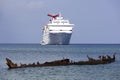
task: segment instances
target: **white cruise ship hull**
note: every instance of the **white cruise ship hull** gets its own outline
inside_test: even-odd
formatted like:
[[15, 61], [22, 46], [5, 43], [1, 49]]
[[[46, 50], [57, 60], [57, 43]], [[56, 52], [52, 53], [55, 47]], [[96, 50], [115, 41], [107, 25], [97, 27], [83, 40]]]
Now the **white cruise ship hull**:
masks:
[[43, 38], [42, 43], [40, 44], [45, 45], [68, 45], [69, 44], [72, 33], [72, 31], [74, 24], [70, 24], [69, 20], [63, 18], [60, 14], [60, 17], [58, 13], [58, 15], [53, 15], [49, 14], [47, 15], [51, 17], [51, 18], [47, 24], [43, 27], [42, 31], [43, 35], [42, 34]]
[[50, 33], [47, 35], [43, 37], [45, 37], [42, 43], [42, 45], [68, 45], [70, 41], [71, 35], [73, 33]]

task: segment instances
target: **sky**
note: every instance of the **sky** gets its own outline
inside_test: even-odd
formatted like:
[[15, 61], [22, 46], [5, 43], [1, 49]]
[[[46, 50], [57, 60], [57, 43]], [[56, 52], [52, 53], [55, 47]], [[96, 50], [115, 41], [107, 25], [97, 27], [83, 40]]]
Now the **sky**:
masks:
[[69, 23], [75, 24], [73, 30], [73, 32], [71, 38], [70, 43], [87, 44], [120, 44], [120, 0], [0, 0], [0, 43], [40, 43], [42, 39], [42, 32], [41, 30], [44, 25], [48, 22], [50, 18], [46, 15], [49, 13], [54, 14], [61, 13], [64, 18], [69, 20], [71, 22]]

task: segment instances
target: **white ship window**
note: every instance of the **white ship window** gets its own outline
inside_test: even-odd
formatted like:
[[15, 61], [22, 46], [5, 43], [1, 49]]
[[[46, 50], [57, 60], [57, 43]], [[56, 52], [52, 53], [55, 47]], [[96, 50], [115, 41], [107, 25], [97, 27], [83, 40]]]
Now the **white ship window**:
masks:
[[58, 21], [53, 21], [53, 23], [61, 23]]
[[60, 22], [64, 24], [65, 23], [69, 23], [69, 21], [67, 20], [62, 21]]
[[48, 25], [48, 27], [72, 27], [72, 25]]

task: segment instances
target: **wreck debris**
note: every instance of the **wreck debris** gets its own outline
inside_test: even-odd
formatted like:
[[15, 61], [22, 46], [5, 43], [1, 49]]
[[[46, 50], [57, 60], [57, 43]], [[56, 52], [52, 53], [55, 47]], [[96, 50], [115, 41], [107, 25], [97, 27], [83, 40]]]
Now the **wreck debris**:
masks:
[[87, 55], [88, 61], [83, 61], [73, 62], [72, 60], [68, 59], [64, 59], [52, 61], [51, 62], [39, 63], [39, 61], [35, 63], [29, 64], [21, 64], [19, 65], [13, 62], [11, 62], [13, 61], [8, 58], [6, 58], [7, 63], [6, 63], [9, 69], [21, 68], [30, 67], [36, 67], [51, 66], [58, 66], [73, 65], [92, 65], [103, 64], [107, 64], [115, 61], [115, 55], [114, 53], [112, 57], [111, 57], [107, 55], [108, 56], [99, 56], [99, 59], [95, 59], [90, 57]]

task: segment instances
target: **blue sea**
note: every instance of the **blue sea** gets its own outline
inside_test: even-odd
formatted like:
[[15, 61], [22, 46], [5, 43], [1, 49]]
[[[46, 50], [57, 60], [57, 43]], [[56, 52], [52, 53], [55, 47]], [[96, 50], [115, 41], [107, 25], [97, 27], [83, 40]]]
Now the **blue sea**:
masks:
[[[31, 44], [0, 44], [0, 80], [120, 80], [120, 44], [80, 44], [62, 45], [49, 45]], [[103, 55], [108, 55], [112, 56], [113, 53], [116, 53], [116, 61], [112, 63], [108, 64], [92, 65], [79, 65], [61, 66], [37, 67], [33, 67], [14, 69], [10, 69], [9, 71], [7, 64], [6, 66], [6, 62], [5, 58], [9, 58], [10, 59], [14, 62], [18, 64], [22, 63], [26, 63], [27, 64], [39, 61], [41, 63], [43, 63], [47, 61], [52, 61], [61, 59], [66, 58], [68, 58], [74, 61], [88, 60], [87, 59], [86, 54], [93, 58], [98, 59], [98, 56]]]

